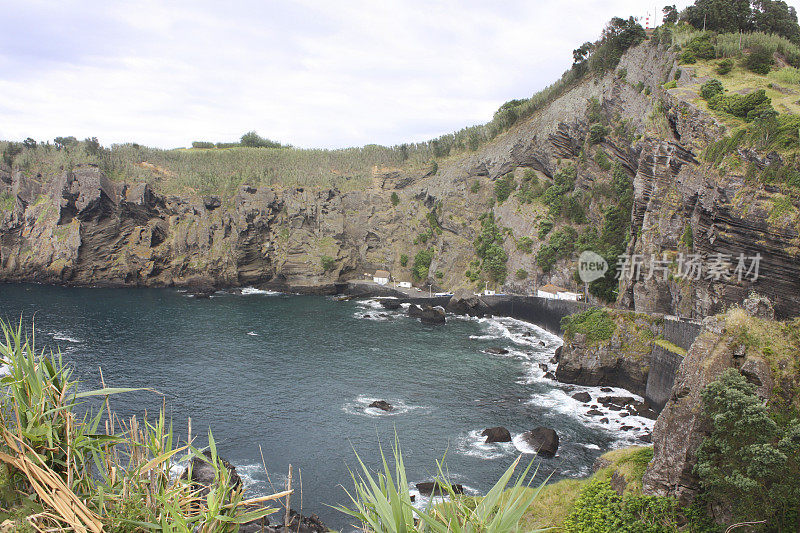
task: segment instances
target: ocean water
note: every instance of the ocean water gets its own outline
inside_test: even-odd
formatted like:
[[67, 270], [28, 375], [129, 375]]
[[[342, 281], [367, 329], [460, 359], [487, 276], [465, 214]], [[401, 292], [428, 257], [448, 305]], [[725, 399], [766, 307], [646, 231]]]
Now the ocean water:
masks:
[[[222, 456], [234, 463], [253, 497], [282, 489], [290, 463], [295, 469], [294, 479], [302, 478], [302, 512], [316, 513], [331, 527], [347, 529], [350, 520], [327, 506], [349, 502], [343, 488], [353, 488], [348, 468], [357, 468], [355, 452], [370, 466], [378, 467], [380, 445], [388, 452], [397, 432], [411, 483], [430, 480], [443, 456], [453, 479], [474, 494], [487, 490], [518, 454], [533, 457], [518, 435], [537, 426], [552, 427], [562, 441], [556, 457], [536, 459], [541, 480], [550, 475], [552, 480], [589, 475], [593, 461], [606, 450], [641, 442], [638, 437], [650, 431], [653, 421], [606, 410], [594, 400], [605, 393], [596, 388], [559, 384], [544, 375], [555, 368], [551, 361], [560, 339], [532, 325], [509, 318], [478, 319], [449, 316], [445, 326], [427, 326], [404, 316], [404, 310], [385, 311], [376, 300], [342, 302], [325, 297], [288, 295], [255, 290], [220, 292], [209, 299], [195, 299], [176, 289], [98, 289], [51, 287], [26, 284], [0, 284], [0, 317], [35, 325], [37, 346], [59, 348], [86, 389], [99, 387], [101, 367], [107, 386], [151, 388], [158, 392], [139, 392], [112, 397], [112, 408], [124, 415], [156, 414], [164, 401], [177, 433], [186, 436], [188, 417], [192, 419], [192, 430], [203, 442], [210, 426]], [[485, 427], [505, 425], [514, 437], [513, 443], [484, 445], [479, 434]], [[388, 400], [396, 409], [387, 413], [367, 407], [375, 399]], [[594, 401], [584, 405], [570, 397], [577, 391], [589, 391]], [[586, 414], [593, 404], [606, 414], [607, 423]], [[487, 354], [488, 347], [508, 349], [505, 355]], [[628, 394], [619, 388], [611, 394]]]

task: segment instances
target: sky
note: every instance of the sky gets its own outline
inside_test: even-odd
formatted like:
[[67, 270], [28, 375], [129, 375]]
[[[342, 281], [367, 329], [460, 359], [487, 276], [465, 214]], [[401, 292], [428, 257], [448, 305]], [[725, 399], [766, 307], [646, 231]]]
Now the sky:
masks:
[[[407, 0], [269, 1], [76, 1], [0, 0], [4, 19], [0, 39], [0, 140], [52, 140], [55, 136], [97, 137], [104, 146], [128, 141], [163, 148], [189, 146], [193, 140], [232, 142], [248, 131], [299, 147], [338, 148], [376, 143], [386, 145], [422, 141], [490, 120], [495, 110], [507, 100], [528, 97], [556, 80], [572, 63], [572, 50], [587, 40], [595, 41], [611, 16], [641, 16], [661, 10], [662, 5], [634, 0], [423, 1]], [[680, 9], [692, 2], [675, 2]]]

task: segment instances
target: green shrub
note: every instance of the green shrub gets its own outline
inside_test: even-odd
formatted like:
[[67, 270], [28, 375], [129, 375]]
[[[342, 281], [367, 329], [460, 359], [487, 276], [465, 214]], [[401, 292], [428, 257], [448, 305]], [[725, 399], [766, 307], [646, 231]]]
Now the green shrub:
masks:
[[518, 187], [516, 195], [519, 202], [523, 204], [529, 204], [539, 197], [543, 194], [543, 188], [535, 174], [533, 176], [524, 178]]
[[732, 71], [734, 65], [733, 61], [729, 58], [725, 58], [717, 65], [716, 72], [720, 75], [725, 75]]
[[279, 148], [282, 146], [280, 143], [261, 137], [254, 131], [250, 131], [241, 136], [240, 145], [244, 147], [259, 148]]
[[475, 180], [472, 184], [470, 188], [470, 192], [474, 194], [479, 192], [481, 186], [479, 181]]
[[757, 74], [765, 75], [770, 72], [773, 61], [772, 52], [764, 46], [754, 46], [743, 61], [743, 66], [749, 70]]
[[193, 142], [192, 143], [192, 148], [197, 149], [211, 149], [215, 148], [215, 146], [213, 142], [201, 141], [195, 141]]
[[321, 256], [321, 265], [324, 271], [327, 272], [333, 270], [335, 266], [335, 258], [325, 255]]
[[418, 251], [414, 258], [412, 270], [412, 276], [415, 281], [425, 281], [428, 277], [429, 273], [429, 269], [433, 259], [435, 251], [432, 249], [424, 249]]
[[487, 273], [489, 280], [501, 283], [505, 281], [507, 273], [506, 263], [508, 256], [503, 247], [503, 232], [496, 226], [493, 214], [488, 213], [481, 216], [481, 232], [474, 243], [474, 247], [476, 255], [480, 261], [481, 270]]
[[517, 241], [516, 245], [517, 249], [525, 253], [532, 253], [533, 240], [527, 236], [523, 236]]
[[511, 194], [515, 190], [517, 186], [513, 173], [508, 173], [503, 177], [496, 180], [494, 187], [494, 194], [499, 204], [502, 204]]
[[611, 162], [608, 158], [607, 154], [601, 149], [597, 149], [595, 156], [595, 161], [602, 171], [607, 171], [611, 169]]
[[575, 503], [572, 511], [564, 523], [564, 530], [569, 533], [663, 533], [680, 531], [678, 516], [678, 505], [675, 498], [626, 494], [621, 496], [612, 488], [610, 480], [594, 480], [583, 489]]
[[554, 225], [554, 221], [551, 219], [544, 219], [539, 223], [538, 236], [540, 240], [544, 238], [552, 229]]
[[672, 89], [677, 87], [677, 81], [673, 80], [662, 85], [663, 89], [667, 90]]
[[724, 88], [722, 84], [719, 80], [713, 78], [702, 84], [700, 93], [702, 97], [707, 100], [715, 96], [724, 92]]
[[728, 369], [715, 381], [709, 384], [701, 394], [705, 410], [711, 425], [711, 431], [698, 448], [695, 472], [700, 478], [702, 486], [712, 498], [728, 503], [736, 518], [743, 521], [766, 520], [770, 531], [795, 531], [799, 525], [796, 504], [800, 495], [800, 420], [795, 415], [780, 426], [773, 418], [764, 403], [756, 393], [756, 388], [737, 369]]
[[592, 123], [589, 129], [589, 141], [591, 145], [597, 144], [602, 142], [608, 133], [608, 129], [599, 123]]
[[408, 261], [409, 259], [408, 255], [403, 253], [403, 254], [400, 255], [400, 264], [402, 267], [406, 267], [408, 265]]
[[443, 279], [444, 275], [442, 271], [438, 270], [434, 273], [434, 277], [439, 280]]
[[553, 232], [548, 243], [542, 246], [537, 254], [536, 260], [538, 265], [543, 272], [549, 272], [558, 260], [566, 258], [571, 255], [574, 250], [577, 239], [577, 231], [570, 226], [566, 226], [554, 232]]
[[523, 280], [527, 278], [528, 276], [528, 272], [521, 268], [516, 271], [515, 275], [518, 280]]
[[396, 192], [392, 192], [390, 199], [391, 203], [393, 206], [397, 206], [400, 202], [399, 196]]
[[12, 166], [17, 156], [22, 153], [23, 147], [21, 143], [13, 142], [8, 142], [3, 151], [2, 157], [7, 166]]
[[763, 115], [775, 115], [774, 110], [771, 105], [771, 101], [763, 88], [746, 95], [734, 94], [728, 95], [718, 94], [707, 101], [710, 109], [723, 112], [750, 121]]
[[597, 307], [585, 311], [564, 317], [561, 321], [561, 326], [564, 332], [565, 337], [573, 338], [575, 334], [584, 334], [588, 343], [595, 343], [605, 341], [610, 339], [616, 330], [616, 325], [607, 310]]

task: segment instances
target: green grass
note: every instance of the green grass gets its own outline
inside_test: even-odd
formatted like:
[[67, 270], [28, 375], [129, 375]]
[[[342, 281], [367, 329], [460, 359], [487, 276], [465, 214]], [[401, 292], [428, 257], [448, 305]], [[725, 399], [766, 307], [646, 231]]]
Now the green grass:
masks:
[[0, 194], [0, 211], [10, 211], [14, 209], [15, 205], [15, 200], [14, 196], [9, 193]]
[[654, 345], [655, 344], [670, 352], [680, 355], [684, 358], [688, 352], [684, 349], [670, 342], [665, 339], [658, 339], [654, 341]]
[[544, 486], [535, 500], [529, 507], [522, 520], [521, 524], [525, 529], [530, 528], [553, 527], [555, 531], [563, 531], [564, 522], [573, 510], [575, 503], [582, 491], [591, 483], [595, 481], [609, 481], [615, 471], [624, 478], [627, 483], [626, 492], [632, 494], [641, 494], [641, 480], [647, 465], [652, 458], [653, 452], [652, 447], [631, 447], [614, 450], [601, 455], [602, 460], [608, 461], [609, 465], [600, 469], [589, 477], [580, 479], [566, 479]]
[[570, 315], [564, 318], [561, 323], [564, 333], [565, 338], [572, 338], [577, 334], [584, 334], [588, 343], [598, 343], [610, 339], [616, 330], [617, 326], [607, 310], [600, 308], [593, 308], [583, 312]]

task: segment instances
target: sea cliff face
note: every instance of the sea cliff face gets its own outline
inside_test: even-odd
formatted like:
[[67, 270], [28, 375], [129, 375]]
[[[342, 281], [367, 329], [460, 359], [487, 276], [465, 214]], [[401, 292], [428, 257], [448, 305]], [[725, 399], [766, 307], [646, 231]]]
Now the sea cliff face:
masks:
[[[646, 256], [685, 253], [762, 255], [759, 280], [624, 280], [619, 303], [634, 310], [700, 317], [719, 311], [754, 289], [773, 300], [778, 316], [794, 315], [800, 307], [800, 278], [797, 209], [779, 217], [770, 210], [779, 192], [747, 182], [742, 169], [723, 173], [701, 160], [706, 145], [723, 134], [720, 125], [696, 104], [697, 77], [683, 67], [677, 88], [665, 92], [661, 85], [678, 73], [673, 52], [646, 42], [626, 52], [616, 72], [585, 77], [530, 117], [478, 149], [440, 159], [436, 168], [373, 168], [370, 185], [356, 190], [241, 185], [233, 194], [201, 195], [188, 190], [168, 195], [160, 181], [134, 182], [106, 175], [96, 166], [81, 166], [42, 173], [0, 165], [0, 194], [12, 199], [0, 212], [0, 280], [85, 285], [171, 286], [200, 280], [218, 286], [269, 285], [298, 290], [329, 291], [337, 281], [363, 277], [363, 273], [385, 267], [397, 278], [411, 280], [414, 255], [423, 248], [434, 252], [426, 280], [439, 290], [475, 286], [466, 275], [476, 260], [474, 242], [481, 232], [481, 215], [491, 212], [504, 237], [507, 276], [497, 289], [525, 294], [547, 282], [574, 287], [575, 256], [561, 257], [545, 272], [535, 258], [550, 237], [542, 235], [542, 224], [552, 217], [541, 201], [525, 202], [514, 193], [504, 202], [494, 201], [495, 180], [512, 172], [518, 181], [533, 174], [544, 187], [564, 168], [573, 164], [577, 170], [573, 191], [585, 199], [586, 221], [576, 225], [579, 231], [602, 226], [604, 211], [615, 199], [596, 192], [612, 183], [611, 170], [594, 156], [600, 148], [633, 184], [634, 204], [629, 227], [628, 252]], [[599, 116], [610, 132], [595, 146], [588, 141], [590, 122]], [[758, 165], [766, 164], [766, 154], [744, 153]], [[556, 217], [551, 235], [569, 223]], [[531, 247], [519, 246], [523, 236], [532, 239]], [[685, 243], [687, 233], [693, 235], [691, 247]]]

